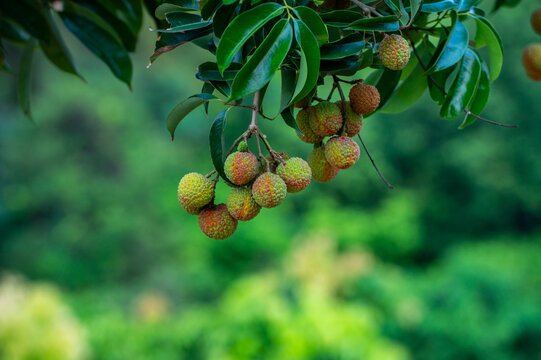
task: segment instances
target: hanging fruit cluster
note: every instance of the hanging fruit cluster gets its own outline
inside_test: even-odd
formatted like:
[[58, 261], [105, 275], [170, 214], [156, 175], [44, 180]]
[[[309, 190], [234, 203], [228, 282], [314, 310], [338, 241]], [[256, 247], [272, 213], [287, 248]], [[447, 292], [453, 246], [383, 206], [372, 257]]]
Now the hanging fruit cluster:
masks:
[[[527, 76], [531, 79], [535, 81], [541, 81], [541, 43], [532, 43], [524, 49], [522, 58], [522, 62], [526, 72]], [[532, 13], [531, 20], [531, 24], [533, 29], [537, 34], [541, 35], [541, 7]]]

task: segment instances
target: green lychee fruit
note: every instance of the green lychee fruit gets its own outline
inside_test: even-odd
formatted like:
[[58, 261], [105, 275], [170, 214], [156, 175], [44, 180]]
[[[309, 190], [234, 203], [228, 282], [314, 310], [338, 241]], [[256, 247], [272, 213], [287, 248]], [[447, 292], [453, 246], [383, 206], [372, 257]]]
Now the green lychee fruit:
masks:
[[242, 188], [234, 188], [230, 190], [226, 204], [227, 208], [232, 217], [238, 220], [243, 221], [247, 221], [253, 219], [260, 212], [261, 206], [256, 203], [252, 196], [250, 189]]
[[536, 81], [541, 81], [541, 44], [531, 44], [524, 49], [522, 57], [522, 62], [527, 74], [527, 76]]
[[249, 151], [248, 144], [247, 145], [246, 141], [242, 141], [238, 144], [237, 149], [237, 151], [242, 152], [247, 152]]
[[532, 27], [537, 34], [541, 35], [541, 8], [538, 9], [532, 13], [531, 19], [531, 23]]
[[214, 183], [203, 175], [198, 173], [193, 172], [185, 175], [180, 181], [178, 187], [178, 199], [181, 206], [190, 214], [194, 215], [199, 214], [201, 208], [210, 203], [214, 197]]
[[276, 174], [280, 176], [285, 183], [287, 187], [287, 191], [290, 193], [295, 193], [303, 190], [310, 184], [312, 175], [310, 167], [306, 161], [297, 157], [295, 157], [288, 160], [284, 163], [279, 164], [276, 170]]
[[339, 169], [346, 169], [352, 166], [358, 161], [360, 154], [360, 149], [357, 143], [347, 136], [337, 136], [328, 140], [325, 146], [325, 156], [328, 162], [333, 166]]
[[407, 64], [409, 60], [410, 56], [410, 50], [408, 42], [401, 36], [396, 34], [393, 34], [389, 36], [387, 35], [381, 42], [379, 48], [379, 56], [384, 66], [392, 70], [402, 70]]
[[302, 133], [296, 132], [299, 138], [303, 141], [307, 143], [313, 144], [321, 142], [323, 139], [323, 137], [314, 133], [309, 124], [310, 122], [310, 118], [314, 116], [314, 107], [307, 107], [307, 108], [300, 110], [296, 116], [296, 120], [297, 126]]
[[231, 236], [235, 231], [239, 222], [232, 217], [228, 210], [226, 205], [222, 203], [222, 204], [202, 210], [198, 218], [199, 225], [204, 234], [213, 239], [222, 240]]
[[378, 89], [374, 86], [370, 85], [358, 84], [350, 89], [349, 95], [350, 103], [354, 111], [359, 114], [369, 114], [373, 112], [378, 108], [380, 101], [380, 95]]
[[258, 168], [259, 168], [257, 159], [255, 155], [249, 152], [241, 152], [237, 151], [229, 155], [224, 162], [224, 171], [227, 177], [233, 184], [240, 185], [244, 185], [254, 179], [258, 172]]
[[252, 186], [252, 195], [257, 204], [263, 207], [268, 208], [276, 207], [283, 202], [287, 194], [287, 187], [284, 181], [276, 174], [269, 172], [265, 172], [255, 180]]
[[318, 182], [325, 183], [330, 181], [334, 179], [339, 173], [339, 169], [332, 166], [327, 160], [325, 156], [325, 146], [320, 146], [314, 148], [307, 160], [312, 172], [312, 179]]
[[[345, 134], [350, 137], [357, 135], [361, 130], [363, 126], [363, 116], [355, 112], [351, 106], [350, 102], [346, 102], [346, 112], [347, 120], [345, 128]], [[342, 102], [340, 101], [336, 103], [342, 111]]]
[[335, 134], [339, 131], [342, 126], [343, 121], [341, 112], [339, 108], [336, 104], [328, 102], [322, 102], [317, 105], [314, 108], [313, 116], [310, 117], [309, 120], [310, 127], [314, 133], [320, 136], [330, 136]]

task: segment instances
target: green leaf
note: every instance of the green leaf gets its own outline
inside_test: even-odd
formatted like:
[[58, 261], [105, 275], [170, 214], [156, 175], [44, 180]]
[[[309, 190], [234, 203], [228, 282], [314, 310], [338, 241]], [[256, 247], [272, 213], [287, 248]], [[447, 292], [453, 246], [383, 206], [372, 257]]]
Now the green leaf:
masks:
[[227, 97], [229, 97], [231, 92], [230, 85], [230, 83], [229, 82], [221, 81], [216, 81], [212, 80], [210, 81], [214, 88], [220, 92], [222, 94]]
[[195, 43], [196, 40], [204, 37], [212, 33], [212, 25], [204, 28], [188, 31], [181, 33], [164, 33], [159, 36], [155, 46], [154, 52], [150, 58], [150, 62], [149, 66], [162, 54], [173, 50], [179, 46], [185, 43], [192, 41]]
[[383, 108], [392, 95], [400, 80], [401, 71], [396, 71], [385, 68], [383, 72], [377, 81], [375, 85], [378, 90], [380, 94], [380, 103], [378, 109]]
[[388, 16], [369, 18], [362, 19], [355, 21], [347, 26], [346, 29], [361, 31], [372, 31], [389, 32], [398, 31], [400, 27], [397, 16], [393, 15]]
[[296, 121], [293, 115], [293, 106], [290, 106], [285, 109], [281, 112], [281, 116], [285, 123], [289, 126], [294, 129], [298, 132], [302, 134], [300, 130], [297, 125]]
[[246, 96], [255, 92], [263, 87], [272, 77], [285, 58], [288, 52], [292, 42], [293, 34], [291, 27], [286, 19], [280, 19], [275, 25], [262, 43], [243, 67], [236, 76], [232, 84], [230, 100], [235, 100]]
[[409, 24], [412, 24], [419, 13], [420, 10], [423, 5], [424, 1], [422, 0], [410, 0], [410, 19]]
[[35, 39], [30, 39], [25, 47], [21, 57], [18, 75], [17, 89], [17, 93], [20, 105], [25, 115], [31, 120], [32, 120], [30, 109], [31, 76], [33, 54], [36, 43]]
[[178, 125], [188, 114], [199, 106], [209, 101], [217, 98], [216, 96], [204, 93], [200, 94], [194, 95], [178, 103], [171, 111], [168, 115], [166, 121], [167, 128], [173, 140], [175, 131]]
[[408, 24], [409, 20], [409, 15], [405, 9], [402, 0], [384, 0], [385, 3], [398, 18], [400, 23], [404, 26]]
[[27, 33], [10, 23], [0, 18], [0, 38], [5, 39], [17, 44], [26, 44], [30, 37]]
[[327, 26], [342, 27], [347, 27], [352, 23], [358, 20], [363, 18], [363, 15], [359, 12], [347, 10], [336, 10], [331, 12], [321, 13], [320, 15], [322, 19]]
[[[207, 94], [212, 95], [215, 89], [213, 85], [212, 84], [208, 82], [204, 82], [203, 85], [201, 92], [203, 94]], [[208, 118], [208, 114], [209, 102], [205, 102], [204, 105], [204, 109], [207, 116]]]
[[201, 2], [201, 15], [204, 20], [208, 19], [214, 15], [214, 14], [223, 4], [221, 0], [206, 0], [205, 2]]
[[314, 35], [303, 21], [294, 19], [295, 38], [301, 49], [301, 63], [295, 91], [292, 102], [298, 101], [305, 97], [316, 85], [319, 76], [320, 54], [318, 43]]
[[477, 25], [476, 44], [477, 42], [478, 47], [487, 46], [490, 65], [490, 78], [493, 82], [499, 75], [503, 65], [503, 47], [501, 39], [491, 23], [485, 18], [478, 16], [473, 16], [476, 21]]
[[196, 6], [192, 7], [182, 6], [166, 3], [160, 5], [156, 8], [155, 13], [156, 18], [161, 19], [159, 20], [164, 20], [166, 19], [166, 15], [171, 12], [179, 12], [194, 11], [198, 10]]
[[283, 13], [284, 9], [281, 5], [274, 3], [265, 3], [247, 11], [234, 18], [234, 19], [225, 30], [217, 48], [216, 57], [219, 69], [222, 73], [229, 66], [237, 52], [241, 49], [244, 44], [253, 34], [270, 20], [275, 17]]
[[123, 43], [121, 38], [113, 27], [94, 12], [88, 8], [77, 4], [72, 2], [66, 2], [63, 7], [63, 12], [65, 12], [87, 18], [88, 20], [94, 22], [98, 26], [109, 33], [118, 43]]
[[464, 111], [474, 95], [480, 78], [481, 70], [481, 66], [480, 61], [475, 52], [468, 48], [465, 53], [459, 68], [458, 74], [454, 81], [442, 107], [440, 113], [441, 118], [450, 119], [455, 118]]
[[440, 1], [432, 3], [426, 3], [422, 5], [421, 10], [422, 12], [429, 13], [437, 13], [452, 9], [457, 9], [461, 1], [462, 0], [442, 0], [444, 1]]
[[226, 125], [228, 109], [227, 109], [218, 114], [218, 115], [213, 122], [210, 130], [209, 137], [209, 141], [211, 157], [214, 166], [218, 173], [222, 178], [224, 180], [229, 183], [224, 171], [224, 157], [226, 151], [224, 145], [224, 132]]
[[206, 62], [198, 66], [198, 71], [196, 74], [196, 78], [202, 80], [225, 81], [229, 80], [233, 80], [236, 75], [242, 66], [242, 64], [236, 63], [232, 63], [229, 70], [226, 70], [222, 75], [219, 71], [216, 63], [212, 62]]
[[[481, 115], [488, 102], [490, 91], [490, 76], [489, 71], [485, 63], [482, 63], [481, 72], [479, 82], [475, 92], [475, 94], [472, 98], [468, 107], [471, 112], [477, 115]], [[476, 118], [469, 114], [465, 116], [463, 123], [459, 127], [459, 129], [463, 129], [468, 126], [475, 122]]]
[[212, 25], [212, 21], [210, 20], [206, 20], [208, 21], [203, 21], [187, 24], [177, 26], [167, 29], [161, 29], [151, 30], [156, 32], [171, 33], [179, 33], [191, 30], [199, 29], [204, 28], [210, 25]]
[[365, 42], [359, 34], [353, 34], [338, 41], [330, 43], [325, 45], [320, 48], [321, 59], [340, 59], [351, 56], [359, 56], [365, 46]]
[[120, 42], [106, 30], [101, 27], [90, 18], [83, 15], [74, 13], [67, 11], [63, 11], [60, 15], [65, 25], [86, 47], [103, 61], [110, 69], [116, 77], [131, 87], [132, 65], [128, 53], [121, 42]]
[[214, 32], [216, 37], [221, 38], [222, 36], [237, 8], [237, 4], [236, 2], [232, 4], [220, 7], [213, 18], [213, 24]]
[[310, 30], [315, 36], [320, 46], [328, 42], [329, 36], [327, 28], [318, 13], [311, 9], [307, 7], [303, 6], [298, 6], [294, 8], [294, 10], [298, 17], [307, 25]]
[[287, 108], [288, 108], [290, 104], [294, 94], [296, 86], [296, 71], [286, 68], [282, 68], [281, 73], [281, 93], [280, 108], [279, 112], [283, 112]]
[[454, 65], [459, 62], [467, 48], [469, 40], [469, 36], [468, 31], [462, 23], [457, 21], [452, 34], [448, 37], [444, 47], [437, 61], [429, 70], [429, 72], [434, 72], [443, 70]]
[[[432, 80], [427, 77], [427, 82], [429, 90], [430, 97], [436, 102], [441, 106], [445, 100], [445, 95], [442, 90], [445, 90], [445, 86], [447, 82], [447, 80], [451, 75], [455, 69], [456, 65], [448, 68], [441, 71], [432, 73], [431, 76]], [[434, 84], [435, 81], [439, 86], [439, 87]]]
[[202, 17], [194, 13], [186, 12], [176, 11], [174, 12], [170, 12], [166, 14], [166, 18], [167, 22], [172, 26], [169, 27], [175, 27], [194, 23], [203, 22]]
[[459, 12], [466, 12], [470, 10], [470, 8], [471, 8], [476, 5], [481, 1], [479, 0], [462, 0], [460, 5], [458, 9]]

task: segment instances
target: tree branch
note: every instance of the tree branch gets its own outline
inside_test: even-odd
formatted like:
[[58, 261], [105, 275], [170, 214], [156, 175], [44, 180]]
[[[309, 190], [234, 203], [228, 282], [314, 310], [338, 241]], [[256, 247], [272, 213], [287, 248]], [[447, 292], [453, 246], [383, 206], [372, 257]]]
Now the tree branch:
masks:
[[373, 166], [377, 172], [380, 177], [390, 190], [394, 189], [394, 188], [384, 176], [378, 168], [370, 154], [362, 139], [359, 134], [357, 135], [362, 145], [364, 150], [369, 158]]

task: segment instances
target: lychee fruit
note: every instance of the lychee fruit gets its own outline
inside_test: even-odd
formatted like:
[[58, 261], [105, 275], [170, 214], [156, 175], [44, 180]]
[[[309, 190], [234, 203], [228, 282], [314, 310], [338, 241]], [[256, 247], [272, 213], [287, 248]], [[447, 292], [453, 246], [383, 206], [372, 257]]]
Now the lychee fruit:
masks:
[[342, 126], [343, 121], [341, 112], [339, 108], [336, 104], [329, 102], [322, 102], [314, 107], [313, 117], [312, 115], [309, 119], [310, 127], [314, 133], [320, 136], [330, 136], [335, 134], [339, 131]]
[[252, 195], [257, 204], [266, 208], [272, 208], [278, 206], [286, 198], [287, 192], [287, 187], [284, 181], [276, 174], [269, 172], [265, 172], [255, 180], [252, 186]]
[[325, 156], [328, 162], [333, 166], [339, 169], [346, 169], [352, 166], [358, 161], [360, 154], [360, 149], [357, 143], [347, 136], [337, 136], [328, 140], [325, 146]]
[[537, 34], [541, 35], [541, 8], [538, 9], [532, 13], [531, 19], [531, 23], [532, 27]]
[[378, 89], [374, 86], [370, 85], [358, 84], [350, 89], [349, 95], [350, 103], [354, 111], [359, 114], [369, 114], [373, 112], [378, 108], [380, 101], [380, 95]]
[[242, 221], [247, 221], [253, 219], [260, 212], [261, 206], [256, 203], [252, 196], [250, 189], [242, 188], [232, 188], [229, 193], [226, 204], [229, 212], [234, 219]]
[[325, 183], [330, 181], [334, 179], [339, 173], [339, 169], [332, 166], [327, 160], [325, 156], [325, 146], [320, 146], [314, 148], [307, 160], [312, 172], [312, 179], [318, 182]]
[[222, 204], [202, 210], [198, 218], [199, 225], [204, 234], [213, 239], [222, 240], [231, 236], [235, 231], [239, 222], [229, 214], [226, 204]]
[[527, 76], [536, 81], [541, 81], [541, 44], [531, 44], [524, 49], [522, 57], [522, 62], [527, 74]]
[[258, 168], [259, 168], [257, 159], [255, 155], [249, 152], [241, 152], [237, 151], [229, 155], [224, 162], [224, 171], [226, 176], [233, 184], [240, 185], [244, 185], [254, 179], [258, 172]]
[[409, 60], [410, 56], [410, 50], [408, 42], [401, 36], [396, 34], [393, 34], [389, 36], [387, 35], [381, 42], [379, 48], [379, 56], [384, 66], [392, 70], [402, 70], [407, 64]]
[[[346, 111], [347, 120], [345, 128], [345, 134], [350, 137], [357, 135], [361, 130], [363, 126], [363, 117], [361, 114], [357, 114], [351, 107], [350, 102], [346, 102], [346, 106], [345, 113]], [[338, 101], [340, 102], [336, 103], [342, 111], [342, 102]]]
[[193, 173], [186, 174], [180, 181], [178, 187], [178, 199], [181, 206], [190, 214], [194, 215], [199, 214], [201, 208], [210, 203], [214, 197], [214, 183], [203, 175], [199, 173], [191, 172]]
[[291, 193], [295, 193], [303, 190], [310, 184], [312, 175], [310, 167], [306, 161], [298, 157], [294, 157], [286, 161], [282, 164], [278, 165], [276, 170], [276, 174], [284, 181], [287, 187], [287, 192]]
[[321, 142], [323, 139], [323, 137], [314, 133], [309, 124], [310, 123], [310, 119], [314, 114], [314, 107], [307, 107], [307, 108], [300, 110], [296, 117], [297, 128], [298, 127], [301, 133], [297, 132], [298, 137], [303, 141], [307, 143], [313, 144]]

